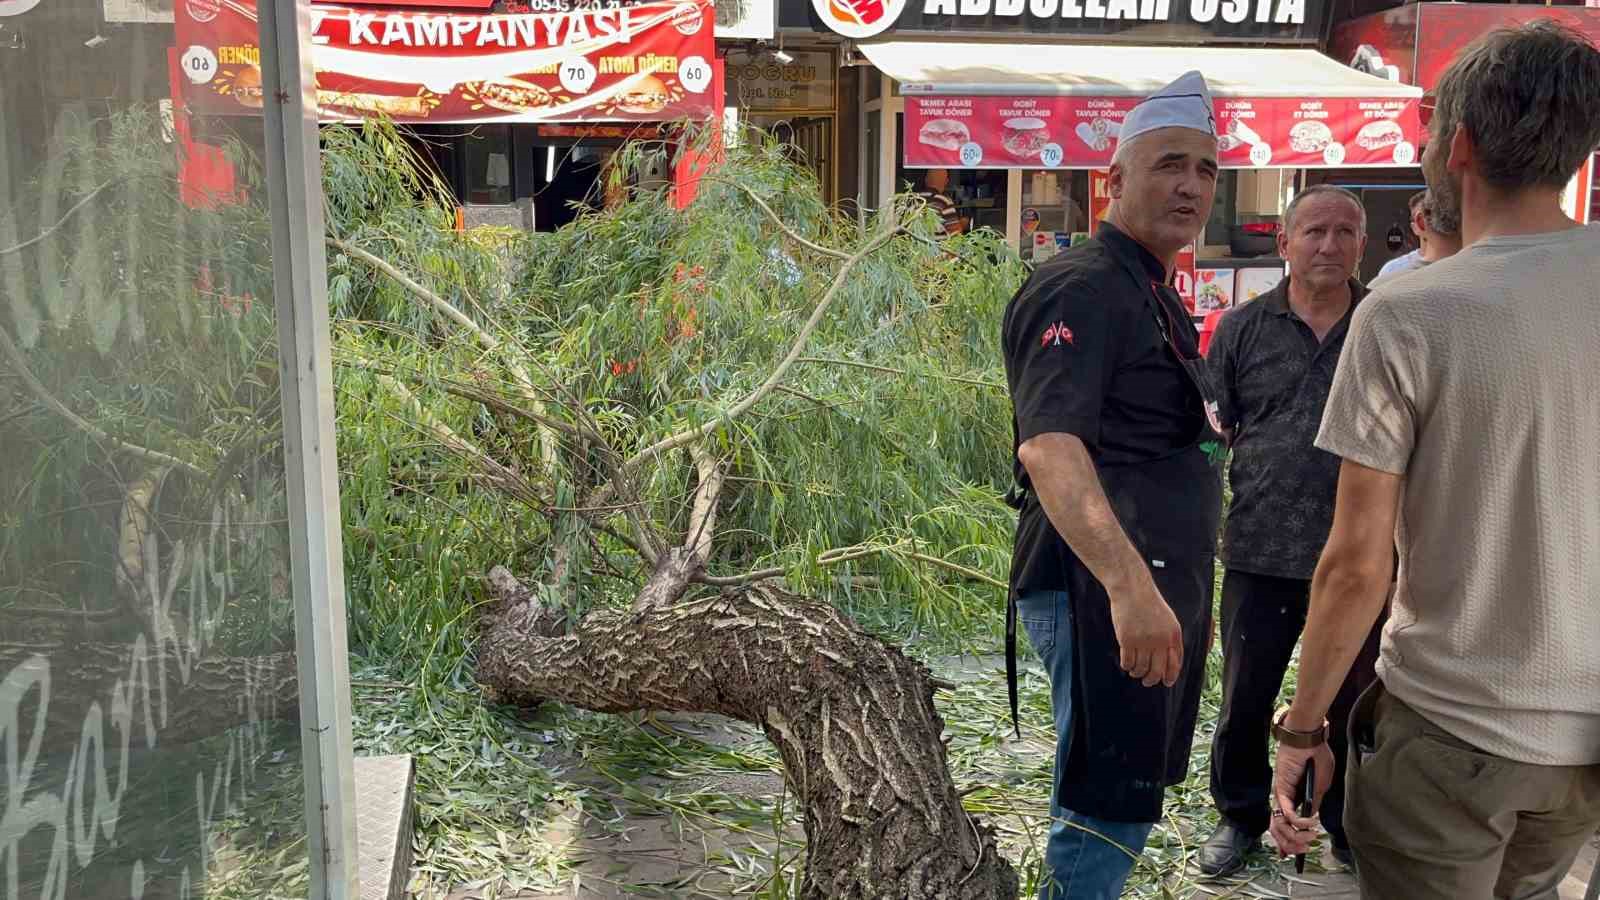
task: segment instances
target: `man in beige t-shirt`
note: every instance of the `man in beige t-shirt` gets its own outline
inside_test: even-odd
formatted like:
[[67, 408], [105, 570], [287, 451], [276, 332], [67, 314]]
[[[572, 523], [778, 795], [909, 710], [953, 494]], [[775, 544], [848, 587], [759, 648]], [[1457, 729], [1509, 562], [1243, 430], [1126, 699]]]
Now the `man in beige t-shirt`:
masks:
[[1316, 823], [1295, 813], [1293, 802], [1307, 760], [1315, 759], [1321, 797], [1333, 764], [1320, 734], [1327, 708], [1384, 601], [1396, 544], [1400, 554], [1398, 585], [1377, 668], [1381, 679], [1351, 714], [1352, 747], [1345, 820], [1366, 899], [1551, 898], [1600, 820], [1600, 231], [1579, 227], [1561, 211], [1562, 188], [1600, 142], [1600, 52], [1583, 37], [1542, 22], [1491, 33], [1463, 51], [1440, 82], [1423, 166], [1435, 201], [1460, 212], [1465, 250], [1373, 292], [1357, 310], [1326, 409], [1317, 445], [1343, 459], [1333, 529], [1316, 572], [1295, 702], [1279, 720], [1273, 834], [1282, 853], [1303, 852]]

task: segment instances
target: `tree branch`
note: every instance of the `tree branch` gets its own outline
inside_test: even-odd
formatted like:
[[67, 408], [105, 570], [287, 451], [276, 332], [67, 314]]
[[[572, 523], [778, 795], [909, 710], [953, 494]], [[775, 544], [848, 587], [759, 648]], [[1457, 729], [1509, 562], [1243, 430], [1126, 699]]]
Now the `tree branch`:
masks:
[[111, 445], [124, 452], [153, 464], [180, 468], [203, 479], [207, 477], [207, 473], [195, 463], [155, 450], [118, 439], [79, 416], [49, 392], [47, 388], [35, 377], [21, 352], [4, 328], [0, 328], [0, 350], [29, 390], [42, 404], [97, 441]]
[[70, 219], [87, 206], [100, 194], [112, 186], [116, 180], [112, 180], [104, 183], [93, 190], [65, 213], [56, 223], [50, 226], [31, 239], [10, 247], [0, 248], [0, 257], [16, 253], [41, 242], [65, 225]]
[[762, 384], [716, 419], [665, 438], [640, 451], [622, 464], [623, 471], [631, 471], [661, 453], [686, 446], [710, 436], [725, 422], [739, 418], [772, 392], [800, 357], [806, 345], [846, 283], [851, 272], [868, 256], [900, 233], [899, 226], [887, 227], [845, 262], [797, 335], [785, 357]]
[[[906, 550], [913, 542], [908, 539], [885, 545], [859, 545], [826, 551], [818, 555], [814, 564], [824, 567], [840, 564], [882, 554], [898, 555], [908, 559], [946, 569], [967, 578], [1005, 590], [1009, 587], [1003, 582], [986, 574], [939, 557]], [[739, 587], [783, 577], [788, 570], [780, 567], [770, 567], [732, 576], [714, 576], [702, 573], [693, 578], [695, 582], [715, 587]]]
[[428, 431], [448, 449], [474, 463], [509, 494], [542, 513], [545, 506], [545, 499], [538, 490], [519, 474], [505, 466], [477, 446], [464, 439], [437, 419], [403, 383], [393, 376], [375, 372], [374, 377], [410, 408], [417, 424]]
[[[394, 281], [416, 298], [468, 331], [486, 349], [503, 355], [502, 342], [453, 305], [385, 260], [344, 240], [331, 236], [326, 239], [332, 246], [362, 261]], [[651, 542], [651, 536], [634, 509], [638, 499], [624, 465], [615, 461], [620, 455], [593, 427], [584, 429], [585, 436], [597, 444], [602, 462], [607, 468], [608, 482], [595, 501], [586, 505], [603, 506], [611, 493], [619, 493], [625, 500], [626, 513], [645, 542]], [[531, 411], [517, 410], [513, 407], [504, 411], [526, 412], [535, 423], [540, 447], [540, 459], [551, 478], [555, 478], [556, 442], [544, 404], [525, 367], [511, 359], [504, 359], [507, 370], [518, 387], [522, 396], [532, 407]], [[587, 418], [586, 411], [577, 397], [569, 399], [570, 411], [579, 418]]]
[[858, 361], [817, 357], [802, 357], [796, 361], [800, 363], [834, 365], [855, 368], [906, 377], [927, 378], [989, 388], [1002, 391], [1008, 390], [1005, 385], [977, 379], [931, 373], [920, 375], [904, 370]]
[[685, 546], [702, 571], [710, 558], [717, 514], [717, 505], [725, 480], [725, 468], [701, 445], [696, 445], [692, 450], [700, 482], [695, 494]]
[[822, 246], [803, 237], [796, 232], [760, 197], [746, 185], [719, 178], [712, 178], [708, 180], [734, 187], [747, 195], [766, 215], [778, 227], [794, 242], [818, 254], [847, 262], [852, 256], [846, 252]]

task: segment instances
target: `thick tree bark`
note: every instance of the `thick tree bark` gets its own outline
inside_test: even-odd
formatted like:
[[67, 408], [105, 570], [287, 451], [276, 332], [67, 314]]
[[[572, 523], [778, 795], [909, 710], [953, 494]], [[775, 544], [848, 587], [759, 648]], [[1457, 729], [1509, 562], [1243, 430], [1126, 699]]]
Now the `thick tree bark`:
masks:
[[478, 678], [500, 700], [525, 706], [551, 700], [611, 714], [642, 709], [722, 714], [757, 724], [780, 750], [790, 786], [804, 804], [808, 850], [803, 898], [913, 898], [920, 900], [1016, 898], [1019, 884], [1011, 866], [998, 854], [992, 829], [964, 811], [949, 774], [940, 718], [933, 703], [928, 669], [856, 627], [833, 607], [760, 584], [685, 603], [677, 601], [699, 564], [693, 553], [680, 548], [664, 554], [638, 602], [628, 611], [592, 613], [570, 629], [563, 614], [542, 607], [502, 568], [490, 575], [499, 600], [483, 622], [478, 647]]

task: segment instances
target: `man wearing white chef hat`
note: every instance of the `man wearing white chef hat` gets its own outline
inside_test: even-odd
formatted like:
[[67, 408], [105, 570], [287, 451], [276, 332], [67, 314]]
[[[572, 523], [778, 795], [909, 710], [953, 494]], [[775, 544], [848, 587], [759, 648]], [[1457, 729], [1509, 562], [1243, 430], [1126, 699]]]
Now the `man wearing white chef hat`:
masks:
[[1057, 739], [1052, 813], [1040, 898], [1116, 898], [1161, 811], [1164, 788], [1184, 781], [1202, 687], [1210, 632], [1214, 549], [1221, 508], [1220, 461], [1222, 452], [1195, 330], [1171, 281], [1178, 251], [1196, 238], [1210, 214], [1218, 173], [1215, 120], [1210, 93], [1201, 74], [1191, 71], [1139, 104], [1125, 118], [1109, 176], [1113, 204], [1093, 239], [1070, 248], [1037, 269], [1006, 309], [1002, 341], [1014, 415], [1016, 488], [1010, 498], [1020, 511], [1010, 582], [1008, 656], [1015, 716], [1015, 621], [1019, 616], [1050, 677]]

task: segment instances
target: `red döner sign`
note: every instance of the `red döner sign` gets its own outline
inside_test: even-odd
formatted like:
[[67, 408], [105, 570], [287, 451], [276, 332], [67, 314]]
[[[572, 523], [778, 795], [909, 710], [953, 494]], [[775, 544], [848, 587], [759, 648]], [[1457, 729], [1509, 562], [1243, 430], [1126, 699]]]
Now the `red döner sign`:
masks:
[[[321, 5], [312, 7], [312, 39], [318, 103], [323, 120], [344, 120], [379, 114], [404, 122], [540, 121], [660, 121], [713, 116], [713, 18], [710, 0], [661, 0], [601, 11], [499, 15], [403, 11]], [[262, 105], [254, 7], [246, 0], [179, 0], [178, 33], [189, 106], [201, 114], [248, 114]]]
[[[948, 96], [906, 97], [906, 165], [915, 167], [1010, 168], [1106, 168], [1115, 152], [1122, 120], [1138, 100], [1128, 97], [1044, 96]], [[1216, 100], [1220, 164], [1227, 168], [1278, 167], [1301, 168], [1416, 165], [1419, 128], [1416, 100], [1386, 98], [1221, 98]]]

